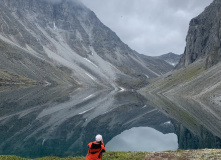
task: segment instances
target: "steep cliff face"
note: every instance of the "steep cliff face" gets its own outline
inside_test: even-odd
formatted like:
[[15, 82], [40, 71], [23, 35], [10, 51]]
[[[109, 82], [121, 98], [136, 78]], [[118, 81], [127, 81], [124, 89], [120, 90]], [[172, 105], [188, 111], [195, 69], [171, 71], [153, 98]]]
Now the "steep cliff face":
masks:
[[211, 4], [211, 5], [206, 8], [205, 11], [195, 18], [192, 19], [190, 23], [189, 28], [188, 34], [186, 38], [186, 46], [184, 54], [180, 62], [177, 66], [177, 68], [180, 68], [188, 65], [194, 62], [199, 59], [206, 58], [206, 66], [207, 68], [212, 66], [216, 64], [220, 61], [221, 49], [221, 1], [219, 0], [214, 0]]
[[159, 60], [154, 59], [154, 58], [141, 55], [131, 49], [118, 38], [116, 34], [107, 27], [101, 23], [94, 13], [77, 0], [61, 0], [56, 2], [43, 0], [29, 0], [25, 1], [21, 0], [0, 0], [0, 19], [1, 23], [0, 32], [0, 38], [5, 42], [18, 47], [36, 57], [47, 61], [51, 63], [69, 68], [71, 72], [70, 75], [82, 85], [91, 86], [96, 86], [98, 85], [117, 89], [119, 84], [120, 86], [128, 88], [138, 88], [147, 83], [149, 78], [153, 78], [158, 76], [171, 70], [171, 66]]

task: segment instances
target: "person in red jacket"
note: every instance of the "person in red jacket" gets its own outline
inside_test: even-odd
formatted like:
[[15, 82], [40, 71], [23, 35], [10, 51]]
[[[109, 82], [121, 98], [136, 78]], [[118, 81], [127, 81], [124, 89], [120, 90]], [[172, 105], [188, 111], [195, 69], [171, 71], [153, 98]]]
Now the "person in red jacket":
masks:
[[107, 151], [106, 150], [104, 143], [103, 144], [103, 140], [102, 135], [98, 134], [97, 136], [96, 134], [95, 140], [94, 142], [90, 142], [88, 145], [88, 152], [86, 156], [86, 160], [102, 160], [102, 153]]

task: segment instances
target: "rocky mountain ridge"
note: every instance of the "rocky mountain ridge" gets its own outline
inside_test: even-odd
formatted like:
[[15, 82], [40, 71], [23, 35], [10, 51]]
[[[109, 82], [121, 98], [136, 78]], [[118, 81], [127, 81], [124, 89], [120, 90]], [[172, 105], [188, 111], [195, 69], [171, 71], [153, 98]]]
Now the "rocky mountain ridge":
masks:
[[175, 67], [179, 62], [182, 56], [183, 55], [178, 55], [174, 53], [170, 52], [166, 54], [163, 54], [163, 55], [156, 57], [158, 58], [165, 61]]
[[[138, 88], [147, 83], [148, 79], [156, 77], [171, 70], [173, 68], [162, 61], [147, 56], [141, 55], [132, 50], [118, 38], [116, 34], [98, 20], [95, 14], [78, 1], [64, 0], [54, 3], [43, 0], [29, 0], [25, 1], [9, 0], [1, 0], [0, 13], [1, 11], [0, 22], [1, 20], [0, 35], [1, 40], [10, 45], [15, 46], [29, 54], [29, 56], [33, 56], [48, 63], [57, 68], [64, 68], [69, 74], [79, 85], [90, 86], [98, 86], [119, 89], [119, 85], [124, 88]], [[23, 65], [17, 64], [16, 68], [20, 68], [20, 70], [27, 70], [28, 67], [30, 72], [34, 72], [29, 68], [21, 58], [20, 61]], [[30, 74], [19, 73], [15, 69], [11, 69], [10, 72], [20, 74], [26, 77], [39, 81], [38, 79], [31, 77]], [[5, 70], [12, 67], [5, 64], [0, 67]], [[40, 79], [47, 82], [43, 75]], [[7, 57], [4, 57], [4, 61], [7, 62]], [[6, 51], [2, 50], [3, 54]], [[15, 54], [10, 55], [15, 56]]]

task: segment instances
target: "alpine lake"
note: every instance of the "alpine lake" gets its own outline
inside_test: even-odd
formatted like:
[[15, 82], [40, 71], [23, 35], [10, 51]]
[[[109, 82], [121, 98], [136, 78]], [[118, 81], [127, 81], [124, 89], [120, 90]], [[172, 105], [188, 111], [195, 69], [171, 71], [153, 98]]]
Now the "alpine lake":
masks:
[[15, 155], [23, 157], [32, 158], [51, 156], [65, 157], [70, 156], [85, 156], [88, 150], [87, 145], [89, 142], [94, 141], [95, 134], [102, 134], [107, 150], [118, 151], [162, 151], [182, 149], [215, 148], [221, 148], [221, 124], [220, 120], [210, 115], [210, 113], [200, 109], [200, 105], [193, 102], [180, 99], [176, 103], [169, 100], [158, 97], [152, 97], [146, 98], [137, 92], [132, 90], [131, 91], [123, 90], [118, 91], [114, 90], [102, 90], [94, 88], [79, 88], [77, 89], [69, 87], [64, 88], [60, 87], [43, 86], [23, 88], [9, 87], [0, 87], [0, 155]]

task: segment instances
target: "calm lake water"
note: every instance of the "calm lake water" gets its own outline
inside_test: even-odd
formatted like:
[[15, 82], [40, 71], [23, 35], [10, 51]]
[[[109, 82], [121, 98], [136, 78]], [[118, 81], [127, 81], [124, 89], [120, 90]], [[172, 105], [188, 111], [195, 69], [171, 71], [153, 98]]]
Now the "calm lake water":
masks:
[[37, 87], [20, 89], [4, 88], [5, 91], [0, 92], [0, 155], [16, 155], [24, 157], [33, 158], [53, 155], [61, 157], [82, 155], [85, 156], [87, 151], [87, 144], [94, 140], [95, 135], [99, 133], [103, 135], [104, 141], [108, 150], [129, 151], [156, 151], [197, 148], [220, 148], [221, 142], [218, 128], [216, 121], [212, 119], [213, 127], [209, 128], [207, 123], [202, 121], [197, 117], [187, 114], [177, 107], [167, 105], [174, 113], [155, 105], [153, 98], [145, 98], [136, 92], [132, 91], [98, 90], [95, 88], [81, 88], [77, 89], [69, 88], [53, 88], [49, 86], [43, 87]]
[[[174, 151], [178, 149], [178, 139], [176, 134], [172, 133], [164, 134], [152, 128], [148, 127], [134, 127], [134, 128], [124, 131], [120, 134], [116, 136], [107, 143], [106, 148], [107, 150], [116, 151], [147, 151], [151, 152], [156, 151], [165, 151], [170, 150]], [[166, 122], [169, 123], [171, 122]]]

